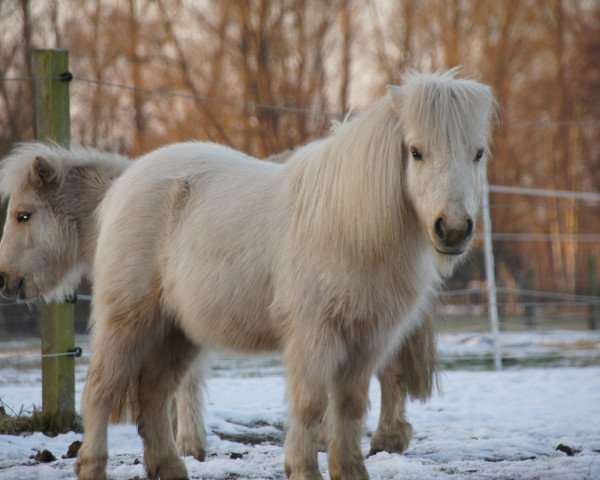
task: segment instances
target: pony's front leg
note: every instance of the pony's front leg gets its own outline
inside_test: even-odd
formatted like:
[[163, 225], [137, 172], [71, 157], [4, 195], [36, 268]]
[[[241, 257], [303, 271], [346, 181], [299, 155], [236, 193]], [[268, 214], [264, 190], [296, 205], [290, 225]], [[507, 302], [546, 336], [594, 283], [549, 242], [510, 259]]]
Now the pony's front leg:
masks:
[[288, 379], [287, 392], [289, 404], [289, 428], [286, 435], [285, 444], [285, 471], [290, 480], [318, 480], [323, 478], [318, 468], [318, 442], [319, 430], [327, 403], [327, 389], [325, 381], [316, 371], [312, 372], [300, 350], [291, 346], [286, 349], [285, 356], [288, 372]]
[[381, 389], [381, 408], [377, 427], [371, 439], [368, 457], [382, 451], [393, 453], [402, 453], [409, 445], [413, 431], [412, 425], [408, 421], [405, 415], [406, 390], [403, 386], [401, 358], [398, 351], [377, 375]]
[[176, 394], [176, 413], [177, 417], [176, 434], [176, 441], [180, 454], [184, 456], [192, 456], [200, 461], [204, 461], [206, 454], [206, 437], [204, 421], [203, 397], [204, 393], [204, 376], [206, 356], [202, 354], [195, 359], [181, 383]]
[[331, 391], [330, 406], [331, 415], [329, 421], [329, 437], [328, 460], [330, 476], [332, 480], [369, 480], [360, 445], [363, 419], [367, 409], [370, 378], [372, 373], [371, 369], [366, 368], [369, 362], [356, 359], [346, 362], [335, 374]]
[[175, 328], [150, 352], [140, 371], [139, 394], [139, 405], [138, 430], [144, 441], [144, 461], [149, 479], [174, 480], [187, 479], [187, 471], [183, 462], [178, 454], [171, 426], [170, 409], [170, 402], [182, 378], [197, 355], [199, 349], [186, 338], [182, 332]]

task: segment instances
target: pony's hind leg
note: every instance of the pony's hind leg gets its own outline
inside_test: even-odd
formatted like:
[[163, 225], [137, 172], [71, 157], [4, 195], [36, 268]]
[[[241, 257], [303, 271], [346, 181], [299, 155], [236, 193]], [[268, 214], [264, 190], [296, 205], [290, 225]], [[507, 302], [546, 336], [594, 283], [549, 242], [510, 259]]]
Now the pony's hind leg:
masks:
[[403, 386], [402, 378], [397, 363], [398, 359], [396, 354], [392, 359], [377, 375], [381, 389], [381, 408], [377, 427], [371, 439], [368, 457], [382, 451], [393, 453], [401, 453], [408, 447], [413, 431], [412, 425], [408, 421], [405, 415], [406, 390]]
[[178, 480], [187, 478], [187, 472], [184, 464], [178, 454], [173, 433], [169, 407], [174, 393], [189, 367], [198, 354], [198, 347], [191, 343], [178, 328], [172, 327], [165, 337], [149, 354], [145, 360], [140, 371], [139, 382], [139, 415], [137, 420], [138, 430], [144, 441], [144, 459], [148, 477], [152, 479], [159, 478], [163, 480]]
[[206, 436], [204, 422], [204, 405], [203, 401], [206, 355], [201, 353], [194, 361], [182, 381], [176, 393], [176, 441], [180, 454], [184, 456], [192, 456], [200, 461], [204, 461], [206, 454]]
[[421, 319], [421, 324], [409, 334], [393, 355], [377, 374], [381, 387], [381, 407], [378, 425], [371, 440], [370, 456], [384, 450], [391, 453], [401, 453], [407, 449], [412, 436], [413, 430], [405, 415], [405, 403], [407, 398], [417, 399], [423, 402], [430, 398], [436, 385], [437, 353], [434, 324], [431, 315], [425, 311]]
[[92, 357], [82, 398], [82, 413], [84, 429], [84, 441], [79, 451], [75, 469], [79, 480], [96, 480], [106, 478], [106, 466], [108, 458], [107, 431], [111, 415], [116, 407], [120, 412], [124, 406], [135, 408], [132, 392], [129, 388], [131, 379], [138, 370], [142, 359], [146, 354], [154, 339], [151, 328], [143, 336], [136, 327], [136, 322], [122, 322], [120, 317], [95, 314], [93, 318], [94, 330]]
[[369, 480], [360, 445], [363, 419], [368, 405], [368, 396], [370, 379], [372, 372], [366, 359], [359, 359], [349, 359], [334, 375], [330, 399], [329, 438], [328, 459], [330, 478], [334, 480]]

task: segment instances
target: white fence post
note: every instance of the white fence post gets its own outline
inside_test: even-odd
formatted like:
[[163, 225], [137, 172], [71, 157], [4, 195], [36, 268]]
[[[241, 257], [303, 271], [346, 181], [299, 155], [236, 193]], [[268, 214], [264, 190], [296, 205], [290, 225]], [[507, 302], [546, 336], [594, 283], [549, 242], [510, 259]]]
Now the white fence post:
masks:
[[493, 337], [494, 359], [494, 368], [498, 370], [502, 369], [502, 363], [497, 303], [496, 286], [494, 268], [494, 260], [492, 246], [492, 231], [489, 202], [489, 187], [487, 175], [487, 161], [484, 167], [482, 187], [482, 207], [483, 223], [484, 245], [484, 254], [488, 292], [488, 308], [491, 327]]

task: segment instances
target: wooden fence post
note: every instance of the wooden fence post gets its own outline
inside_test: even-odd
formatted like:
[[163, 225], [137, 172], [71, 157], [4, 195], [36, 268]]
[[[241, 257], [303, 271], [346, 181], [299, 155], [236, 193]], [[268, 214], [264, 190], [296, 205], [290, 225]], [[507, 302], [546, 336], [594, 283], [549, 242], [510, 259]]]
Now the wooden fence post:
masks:
[[[74, 426], [75, 416], [75, 356], [50, 356], [57, 354], [63, 354], [74, 348], [75, 335], [74, 304], [54, 303], [42, 304], [41, 322], [42, 344], [42, 412], [46, 429], [53, 432], [63, 432], [71, 430]], [[35, 83], [36, 137], [40, 140], [52, 141], [68, 147], [70, 138], [69, 82], [71, 78], [68, 67], [68, 52], [64, 50], [37, 50], [32, 53]]]

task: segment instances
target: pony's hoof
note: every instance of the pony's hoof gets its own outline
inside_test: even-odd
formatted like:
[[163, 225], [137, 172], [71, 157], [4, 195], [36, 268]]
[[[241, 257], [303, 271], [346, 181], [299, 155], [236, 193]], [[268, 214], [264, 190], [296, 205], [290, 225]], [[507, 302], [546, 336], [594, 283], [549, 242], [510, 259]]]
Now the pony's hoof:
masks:
[[378, 449], [370, 448], [369, 453], [368, 451], [367, 458], [368, 458], [377, 454], [383, 451], [383, 450]]
[[358, 451], [352, 454], [348, 454], [347, 452], [342, 453], [339, 451], [330, 451], [328, 460], [329, 466], [329, 477], [333, 480], [369, 480], [369, 476], [362, 454]]
[[324, 480], [323, 477], [320, 473], [311, 473], [293, 472], [289, 475], [288, 476], [288, 480]]
[[355, 468], [357, 467], [342, 469], [344, 470], [334, 471], [330, 470], [330, 480], [369, 480], [369, 476], [366, 469], [364, 466], [361, 468]]
[[177, 438], [178, 451], [181, 456], [191, 456], [200, 462], [204, 462], [206, 455], [206, 450], [197, 439], [195, 440], [189, 441]]
[[204, 462], [206, 458], [206, 451], [203, 449], [187, 449], [179, 448], [179, 452], [181, 456], [185, 457], [187, 456], [191, 456], [196, 460], [200, 462]]
[[303, 468], [297, 467], [292, 469], [289, 464], [285, 463], [284, 465], [286, 474], [289, 480], [324, 480], [318, 468]]
[[84, 442], [79, 449], [74, 469], [77, 476], [78, 480], [107, 480], [106, 467], [108, 460], [108, 454], [97, 453], [97, 449], [88, 448], [88, 444]]
[[96, 461], [86, 461], [83, 459], [78, 459], [75, 465], [74, 471], [75, 471], [78, 480], [107, 480], [105, 464], [100, 464]]
[[402, 453], [408, 448], [413, 432], [412, 424], [403, 421], [398, 423], [392, 428], [391, 428], [384, 433], [376, 431], [371, 439], [370, 450], [367, 456], [369, 457], [383, 451], [390, 453]]
[[161, 456], [153, 456], [146, 453], [145, 456], [145, 462], [148, 479], [175, 480], [189, 480], [187, 470], [182, 459], [177, 456]]

